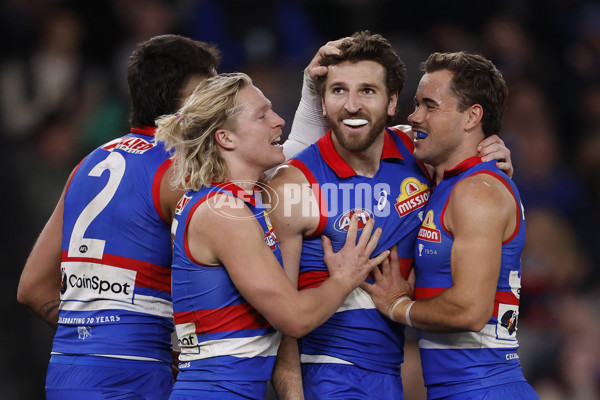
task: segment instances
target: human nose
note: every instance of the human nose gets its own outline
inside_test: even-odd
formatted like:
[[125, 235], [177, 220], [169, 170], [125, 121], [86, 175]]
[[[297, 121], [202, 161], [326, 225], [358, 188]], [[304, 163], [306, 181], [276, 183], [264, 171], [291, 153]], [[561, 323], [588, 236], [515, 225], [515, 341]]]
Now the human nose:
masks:
[[346, 98], [345, 107], [346, 111], [352, 114], [355, 113], [361, 109], [361, 105], [360, 98], [357, 94], [350, 91], [349, 91]]
[[419, 107], [415, 107], [415, 110], [407, 117], [409, 124], [413, 125], [421, 121], [421, 114], [419, 111]]
[[284, 125], [285, 127], [285, 120], [278, 115], [277, 113], [273, 112], [274, 116], [274, 120], [273, 127], [276, 128], [282, 128]]

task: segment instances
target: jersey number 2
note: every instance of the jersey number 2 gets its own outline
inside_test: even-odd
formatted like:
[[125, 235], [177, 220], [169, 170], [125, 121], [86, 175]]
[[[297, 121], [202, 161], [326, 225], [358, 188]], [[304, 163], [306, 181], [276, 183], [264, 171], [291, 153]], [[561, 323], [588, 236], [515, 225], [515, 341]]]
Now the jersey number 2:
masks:
[[84, 209], [77, 219], [74, 225], [69, 244], [68, 257], [80, 257], [101, 259], [104, 252], [105, 240], [84, 237], [85, 232], [92, 222], [98, 215], [109, 203], [113, 197], [121, 181], [125, 171], [126, 163], [125, 159], [119, 152], [111, 152], [108, 157], [99, 163], [90, 171], [89, 176], [100, 177], [105, 170], [109, 170], [109, 178], [106, 185], [90, 202]]

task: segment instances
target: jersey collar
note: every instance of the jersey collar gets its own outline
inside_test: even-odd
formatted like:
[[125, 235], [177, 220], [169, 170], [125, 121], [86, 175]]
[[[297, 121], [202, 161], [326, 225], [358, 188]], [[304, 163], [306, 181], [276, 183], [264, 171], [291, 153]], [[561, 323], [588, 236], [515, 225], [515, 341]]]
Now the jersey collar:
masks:
[[451, 169], [445, 170], [444, 173], [443, 179], [447, 179], [457, 175], [465, 171], [482, 162], [481, 157], [475, 156], [467, 159], [463, 161]]
[[150, 126], [141, 126], [143, 127], [132, 128], [129, 130], [133, 133], [145, 135], [154, 137], [156, 131], [156, 127]]
[[[341, 178], [348, 178], [357, 175], [356, 171], [339, 155], [334, 146], [331, 137], [332, 133], [330, 129], [326, 135], [317, 142], [320, 152], [324, 160], [331, 169]], [[386, 127], [384, 134], [384, 143], [381, 156], [381, 160], [394, 159], [403, 159], [403, 158], [394, 140]]]
[[[247, 192], [234, 183], [229, 181], [227, 182], [214, 182], [213, 180], [212, 185], [219, 187], [226, 190], [230, 192], [243, 201], [252, 205], [253, 206], [257, 206], [257, 201], [254, 195]], [[260, 190], [260, 186], [256, 185], [253, 190], [253, 194]]]

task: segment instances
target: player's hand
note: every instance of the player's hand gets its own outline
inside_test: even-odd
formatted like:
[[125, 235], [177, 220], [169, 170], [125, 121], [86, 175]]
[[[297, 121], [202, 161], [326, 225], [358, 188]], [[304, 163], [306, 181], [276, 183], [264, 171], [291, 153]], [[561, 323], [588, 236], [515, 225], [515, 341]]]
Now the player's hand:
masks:
[[314, 80], [319, 77], [327, 74], [327, 67], [321, 65], [321, 61], [324, 56], [340, 54], [339, 45], [345, 40], [350, 38], [346, 37], [337, 40], [328, 42], [320, 48], [305, 70], [308, 75]]
[[336, 279], [351, 290], [359, 286], [366, 278], [370, 272], [386, 259], [390, 252], [387, 250], [370, 260], [370, 255], [375, 249], [382, 232], [381, 228], [377, 228], [373, 233], [374, 223], [374, 219], [370, 218], [364, 227], [360, 236], [357, 242], [358, 230], [358, 218], [355, 213], [351, 218], [349, 228], [344, 246], [336, 253], [334, 254], [330, 239], [325, 236], [322, 237], [324, 254], [324, 259], [329, 271], [331, 278]]
[[477, 149], [482, 160], [484, 161], [498, 160], [496, 164], [498, 168], [512, 178], [514, 172], [510, 156], [511, 154], [510, 150], [506, 147], [502, 139], [500, 139], [497, 135], [493, 135], [486, 138], [479, 144]]
[[391, 248], [390, 256], [383, 261], [379, 267], [373, 269], [372, 274], [374, 282], [371, 284], [367, 282], [363, 282], [360, 287], [369, 293], [378, 310], [387, 317], [389, 318], [389, 313], [395, 302], [403, 296], [407, 296], [412, 299], [414, 288], [414, 276], [413, 272], [412, 284], [403, 278], [400, 272], [400, 265], [396, 246]]

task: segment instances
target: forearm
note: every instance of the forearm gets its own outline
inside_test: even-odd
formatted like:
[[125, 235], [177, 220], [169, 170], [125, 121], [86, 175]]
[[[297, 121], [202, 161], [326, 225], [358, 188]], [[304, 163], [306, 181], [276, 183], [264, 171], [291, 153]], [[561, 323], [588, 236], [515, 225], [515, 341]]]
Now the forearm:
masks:
[[323, 116], [320, 96], [316, 92], [312, 80], [305, 71], [303, 79], [302, 94], [288, 138], [283, 145], [286, 158], [287, 160], [303, 149], [315, 142], [327, 132], [328, 128], [327, 124]]
[[414, 301], [403, 301], [395, 306], [393, 313], [393, 320], [402, 324], [422, 330], [434, 332], [480, 331], [489, 318], [482, 313], [478, 304], [469, 304], [465, 301], [457, 300], [443, 293], [431, 298]]
[[280, 314], [280, 320], [274, 325], [280, 331], [285, 334], [295, 338], [300, 338], [313, 330], [328, 320], [343, 303], [350, 292], [352, 288], [346, 286], [332, 278], [328, 278], [319, 287], [302, 290], [297, 292], [297, 297], [282, 303], [289, 305], [286, 312]]
[[288, 336], [283, 336], [281, 341], [272, 375], [272, 383], [278, 399], [283, 400], [300, 400], [304, 399], [302, 385], [302, 379], [300, 365], [300, 359], [298, 349], [297, 340]]
[[18, 302], [28, 307], [33, 311], [49, 325], [55, 329], [57, 328], [59, 308], [60, 304], [60, 286], [55, 287], [46, 285], [50, 282], [39, 282], [36, 284], [24, 283], [23, 278], [19, 285], [17, 298]]

